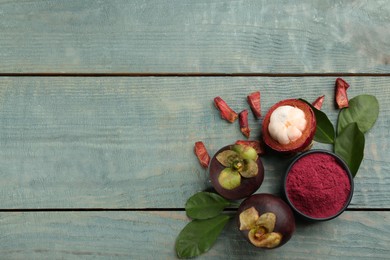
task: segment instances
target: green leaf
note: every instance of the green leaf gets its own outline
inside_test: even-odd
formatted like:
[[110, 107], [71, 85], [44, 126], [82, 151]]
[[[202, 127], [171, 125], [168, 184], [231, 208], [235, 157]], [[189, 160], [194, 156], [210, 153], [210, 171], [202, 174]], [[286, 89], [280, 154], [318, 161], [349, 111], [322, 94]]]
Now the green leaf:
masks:
[[341, 110], [338, 118], [337, 133], [341, 133], [344, 128], [352, 122], [356, 122], [361, 132], [365, 133], [374, 125], [376, 121], [379, 114], [379, 104], [375, 96], [364, 94], [366, 95], [360, 95], [353, 98], [349, 100], [349, 107]]
[[317, 109], [308, 102], [306, 100], [300, 99], [301, 100], [308, 104], [312, 109], [315, 115], [317, 124], [315, 133], [314, 140], [321, 143], [325, 143], [332, 144], [334, 143], [335, 133], [333, 125], [325, 113]]
[[338, 155], [345, 161], [349, 168], [353, 176], [355, 176], [360, 166], [364, 154], [364, 150], [365, 140], [364, 135], [359, 129], [358, 125], [354, 122], [346, 126], [342, 131], [336, 138], [334, 148], [334, 152]]
[[214, 193], [206, 192], [198, 192], [187, 200], [185, 207], [186, 212], [188, 216], [194, 219], [206, 219], [214, 217], [221, 213], [225, 207], [226, 207], [232, 204], [230, 202], [219, 195]]
[[222, 214], [215, 217], [209, 219], [201, 220], [194, 220], [187, 224], [184, 228], [179, 234], [176, 241], [175, 246], [176, 253], [179, 258], [188, 258], [197, 256], [209, 250], [214, 244], [216, 240], [227, 223], [231, 217], [224, 214]]

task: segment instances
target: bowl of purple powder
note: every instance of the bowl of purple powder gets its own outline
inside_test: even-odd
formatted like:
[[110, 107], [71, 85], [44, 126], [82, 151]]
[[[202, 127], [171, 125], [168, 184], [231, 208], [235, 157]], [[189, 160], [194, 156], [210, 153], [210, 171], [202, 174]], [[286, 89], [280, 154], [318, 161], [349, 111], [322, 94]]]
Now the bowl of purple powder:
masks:
[[353, 195], [354, 184], [352, 175], [348, 167], [340, 157], [330, 151], [322, 150], [311, 150], [301, 154], [295, 158], [286, 171], [284, 182], [284, 191], [287, 202], [297, 214], [305, 219], [315, 221], [323, 221], [332, 219], [340, 215], [348, 207]]

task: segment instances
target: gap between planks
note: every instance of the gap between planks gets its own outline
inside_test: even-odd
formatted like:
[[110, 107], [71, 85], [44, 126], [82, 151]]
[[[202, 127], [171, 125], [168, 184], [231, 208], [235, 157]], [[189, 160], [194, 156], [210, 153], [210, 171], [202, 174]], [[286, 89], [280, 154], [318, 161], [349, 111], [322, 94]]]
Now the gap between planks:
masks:
[[198, 72], [188, 73], [171, 73], [167, 72], [155, 73], [130, 73], [126, 72], [108, 73], [61, 73], [45, 73], [0, 73], [0, 77], [390, 77], [390, 73], [217, 73], [202, 73]]
[[[141, 212], [164, 211], [185, 211], [185, 208], [36, 208], [38, 209], [30, 208], [23, 209], [0, 209], [0, 213], [9, 212], [102, 212], [106, 211], [127, 212], [131, 212], [136, 211]], [[353, 212], [369, 211], [372, 212], [381, 212], [390, 211], [390, 208], [356, 208], [354, 209], [346, 209], [346, 211]], [[233, 212], [237, 210], [236, 208], [227, 208], [223, 211], [229, 212]]]

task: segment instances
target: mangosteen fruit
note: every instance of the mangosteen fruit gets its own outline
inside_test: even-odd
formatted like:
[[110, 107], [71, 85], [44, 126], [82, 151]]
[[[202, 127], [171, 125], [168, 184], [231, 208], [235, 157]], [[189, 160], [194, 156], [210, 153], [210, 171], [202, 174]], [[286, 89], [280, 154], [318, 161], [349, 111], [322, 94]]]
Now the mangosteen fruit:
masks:
[[255, 149], [250, 146], [234, 144], [233, 145], [229, 145], [222, 148], [217, 152], [211, 160], [209, 168], [209, 175], [211, 183], [215, 190], [223, 197], [227, 199], [234, 200], [242, 199], [254, 193], [259, 188], [263, 181], [264, 177], [264, 168], [261, 160]]
[[245, 199], [240, 205], [237, 212], [237, 226], [248, 242], [258, 248], [271, 249], [279, 247], [286, 243], [292, 236], [295, 230], [295, 220], [294, 215], [290, 207], [280, 198], [274, 195], [262, 193], [263, 194], [254, 194]]
[[279, 102], [272, 106], [267, 113], [264, 119], [262, 127], [262, 134], [265, 144], [275, 151], [285, 153], [294, 153], [306, 150], [312, 143], [316, 129], [316, 120], [315, 115], [310, 106], [303, 101], [298, 99], [287, 99]]

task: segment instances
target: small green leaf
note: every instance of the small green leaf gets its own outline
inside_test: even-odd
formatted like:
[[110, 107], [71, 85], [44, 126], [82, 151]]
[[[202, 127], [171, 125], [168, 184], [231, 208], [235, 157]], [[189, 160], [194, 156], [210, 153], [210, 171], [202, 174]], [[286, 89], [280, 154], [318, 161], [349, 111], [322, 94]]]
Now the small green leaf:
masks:
[[219, 195], [214, 193], [208, 192], [198, 192], [187, 200], [185, 207], [186, 212], [188, 216], [194, 219], [206, 219], [214, 217], [221, 213], [225, 207], [230, 206], [232, 202], [230, 202]]
[[315, 115], [317, 124], [315, 133], [314, 140], [321, 143], [326, 143], [330, 144], [334, 143], [335, 133], [335, 131], [333, 125], [325, 113], [317, 109], [308, 102], [306, 100], [300, 99], [301, 100], [308, 104], [312, 109]]
[[341, 133], [344, 128], [352, 122], [356, 122], [361, 132], [365, 133], [374, 125], [376, 121], [379, 114], [379, 104], [375, 96], [364, 94], [366, 95], [360, 95], [353, 98], [349, 100], [349, 107], [345, 108], [340, 111], [338, 119], [337, 132]]
[[179, 234], [176, 241], [175, 245], [176, 253], [179, 258], [189, 258], [197, 256], [207, 251], [212, 247], [228, 221], [232, 217], [222, 214], [215, 217], [209, 219], [201, 220], [194, 220], [187, 224], [184, 228]]
[[349, 168], [354, 178], [360, 166], [364, 154], [364, 150], [365, 140], [364, 135], [359, 129], [357, 123], [351, 123], [346, 126], [340, 134], [336, 137], [334, 148], [334, 152], [338, 155], [345, 161]]

